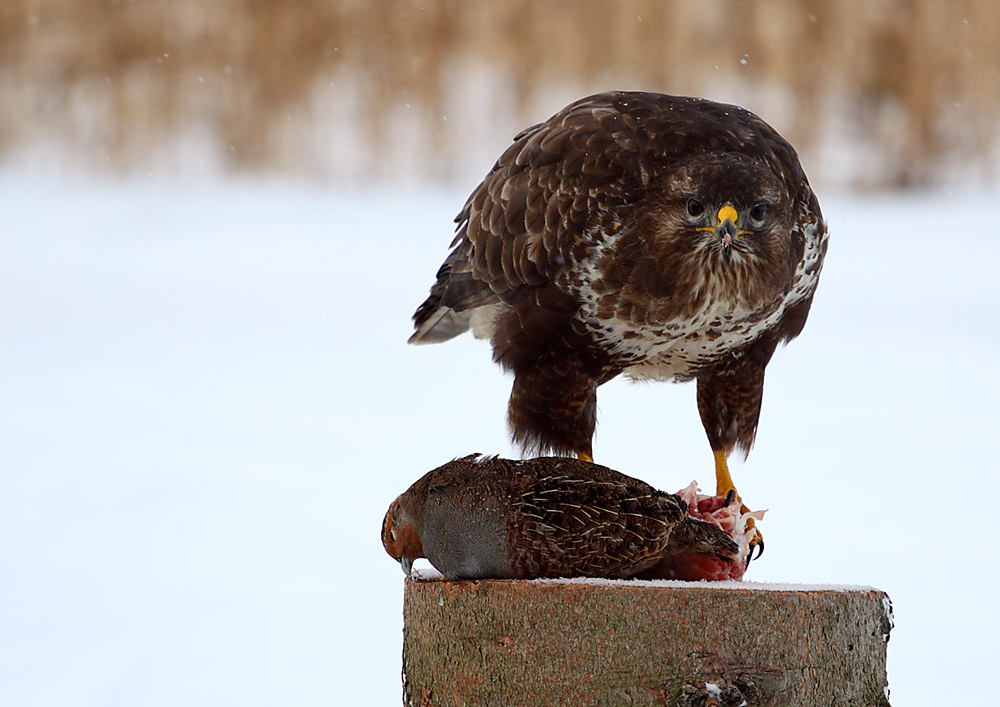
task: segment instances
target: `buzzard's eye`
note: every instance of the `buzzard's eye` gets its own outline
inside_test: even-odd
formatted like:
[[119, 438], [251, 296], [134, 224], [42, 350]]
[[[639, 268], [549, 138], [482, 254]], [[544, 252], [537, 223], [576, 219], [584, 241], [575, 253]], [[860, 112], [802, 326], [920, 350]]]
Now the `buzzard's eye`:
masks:
[[767, 208], [766, 204], [761, 203], [753, 207], [748, 214], [751, 224], [757, 227], [763, 225], [766, 216]]
[[396, 536], [395, 529], [390, 529], [389, 536], [389, 538], [390, 542], [395, 543], [396, 541]]
[[705, 208], [702, 203], [694, 199], [689, 199], [687, 202], [687, 211], [689, 216], [697, 218], [704, 214]]

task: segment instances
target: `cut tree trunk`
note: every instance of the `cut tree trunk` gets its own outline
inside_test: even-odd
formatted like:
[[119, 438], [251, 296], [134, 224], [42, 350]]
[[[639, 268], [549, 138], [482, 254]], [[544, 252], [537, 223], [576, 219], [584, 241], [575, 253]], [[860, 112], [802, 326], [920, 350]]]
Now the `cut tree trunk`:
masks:
[[512, 580], [453, 581], [408, 579], [405, 583], [403, 672], [405, 705], [667, 705], [673, 706], [854, 705], [861, 707], [887, 706], [886, 643], [893, 622], [888, 596], [878, 589], [767, 585], [751, 583], [701, 583], [581, 580], [534, 581]]

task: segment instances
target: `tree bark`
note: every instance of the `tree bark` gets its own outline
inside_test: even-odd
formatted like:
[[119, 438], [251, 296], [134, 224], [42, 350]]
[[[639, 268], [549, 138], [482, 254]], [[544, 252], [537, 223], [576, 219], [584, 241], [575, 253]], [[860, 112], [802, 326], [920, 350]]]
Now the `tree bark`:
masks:
[[424, 707], [435, 705], [649, 705], [738, 707], [824, 705], [887, 706], [886, 645], [892, 622], [891, 605], [885, 592], [866, 588], [769, 588], [765, 585], [626, 581], [407, 580], [404, 589], [403, 704]]

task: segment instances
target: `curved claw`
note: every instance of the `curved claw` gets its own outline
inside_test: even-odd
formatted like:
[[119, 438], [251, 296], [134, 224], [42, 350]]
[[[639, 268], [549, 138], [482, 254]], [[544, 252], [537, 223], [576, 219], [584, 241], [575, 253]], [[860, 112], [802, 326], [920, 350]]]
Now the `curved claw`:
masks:
[[[727, 455], [725, 449], [713, 449], [715, 460], [716, 482], [716, 495], [720, 497], [725, 490], [725, 502], [723, 506], [727, 507], [735, 501], [741, 503], [741, 513], [749, 513], [750, 509], [743, 503], [736, 491], [728, 468]], [[745, 561], [745, 569], [749, 566], [750, 562], [761, 557], [764, 550], [763, 538], [759, 530], [756, 529], [752, 518], [747, 520], [747, 529], [755, 529], [755, 536], [751, 543], [750, 550]], [[755, 557], [754, 549], [758, 549]]]
[[[764, 542], [762, 537], [758, 531], [756, 538], [757, 542], [751, 544], [750, 551], [746, 559], [745, 568], [749, 566], [750, 562], [761, 557], [764, 551]], [[754, 550], [758, 550], [755, 558], [754, 554]]]

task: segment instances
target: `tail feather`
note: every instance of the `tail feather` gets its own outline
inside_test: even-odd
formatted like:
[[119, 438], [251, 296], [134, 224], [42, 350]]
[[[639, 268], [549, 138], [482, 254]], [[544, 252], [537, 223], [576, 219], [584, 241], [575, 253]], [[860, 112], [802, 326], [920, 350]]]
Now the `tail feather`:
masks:
[[500, 301], [498, 295], [492, 291], [488, 284], [474, 277], [464, 253], [456, 248], [441, 266], [427, 299], [419, 306], [413, 316], [415, 331], [408, 341], [412, 344], [437, 343], [449, 340], [477, 326], [472, 314], [478, 310], [486, 309]]
[[416, 330], [407, 341], [411, 344], [424, 344], [445, 342], [469, 330], [471, 311], [460, 312], [444, 306], [437, 306], [430, 312], [422, 313], [423, 306], [414, 316]]

